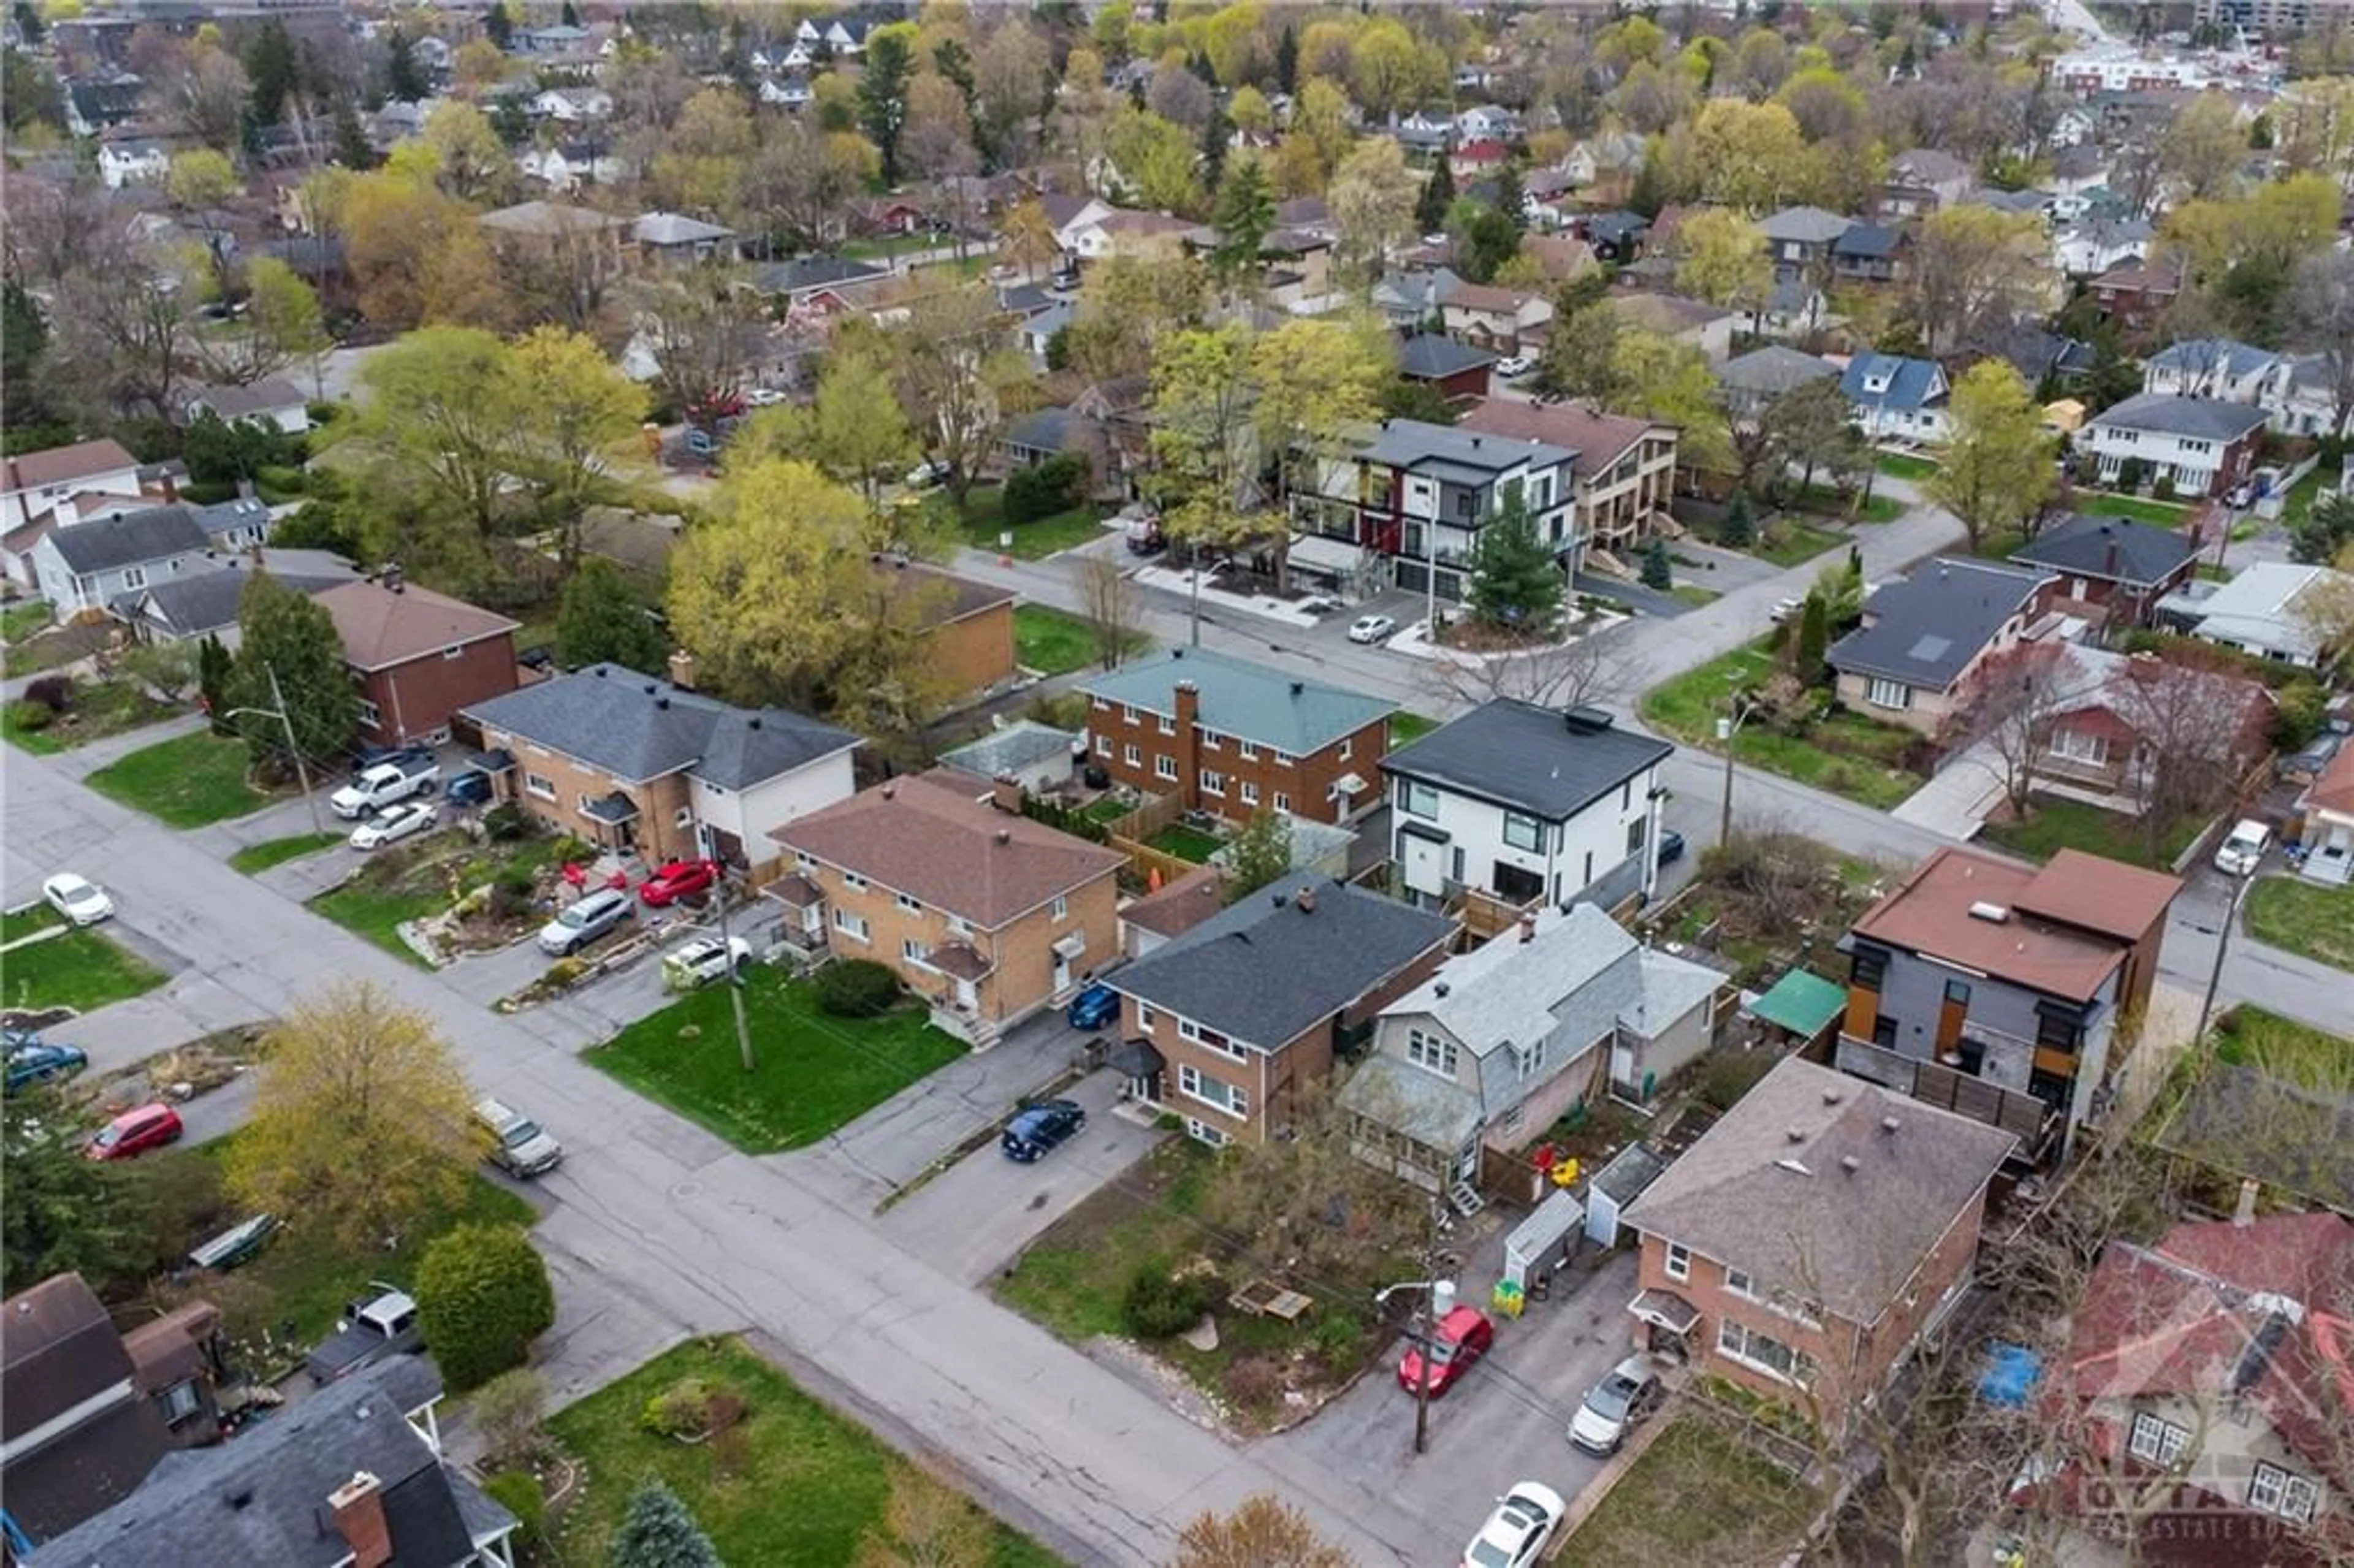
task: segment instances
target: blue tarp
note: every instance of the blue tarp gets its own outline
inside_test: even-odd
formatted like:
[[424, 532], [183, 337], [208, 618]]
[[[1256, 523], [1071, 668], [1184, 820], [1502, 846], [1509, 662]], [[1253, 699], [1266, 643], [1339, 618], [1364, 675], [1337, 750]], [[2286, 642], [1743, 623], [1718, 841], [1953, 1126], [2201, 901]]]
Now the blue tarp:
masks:
[[1996, 1340], [1990, 1347], [1989, 1363], [1978, 1384], [1979, 1397], [1990, 1404], [2009, 1408], [2023, 1407], [2041, 1373], [2041, 1358], [2036, 1352], [2025, 1347]]

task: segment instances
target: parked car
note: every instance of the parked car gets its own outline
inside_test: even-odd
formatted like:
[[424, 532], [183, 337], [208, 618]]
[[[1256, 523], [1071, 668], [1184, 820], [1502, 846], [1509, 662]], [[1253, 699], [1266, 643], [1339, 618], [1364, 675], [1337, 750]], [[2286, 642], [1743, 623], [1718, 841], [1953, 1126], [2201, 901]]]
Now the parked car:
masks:
[[1664, 867], [1681, 859], [1686, 852], [1686, 842], [1680, 831], [1667, 830], [1660, 836], [1657, 862], [1658, 865]]
[[560, 1143], [535, 1123], [494, 1098], [485, 1098], [476, 1104], [474, 1114], [478, 1121], [491, 1132], [495, 1141], [490, 1159], [512, 1175], [523, 1178], [535, 1177], [557, 1167], [565, 1154]]
[[349, 821], [367, 812], [430, 790], [439, 780], [439, 766], [428, 753], [421, 760], [414, 757], [376, 764], [363, 770], [352, 783], [334, 792], [329, 802], [335, 814]]
[[1166, 541], [1161, 520], [1158, 514], [1148, 507], [1136, 507], [1123, 513], [1126, 546], [1129, 553], [1148, 556], [1165, 548]]
[[493, 789], [491, 776], [472, 768], [451, 777], [444, 786], [443, 798], [449, 803], [461, 807], [487, 803], [493, 797]]
[[92, 1138], [85, 1151], [90, 1158], [103, 1160], [128, 1159], [178, 1140], [185, 1131], [182, 1120], [172, 1107], [158, 1101], [126, 1111], [112, 1119]]
[[88, 1067], [87, 1054], [74, 1046], [48, 1044], [34, 1036], [13, 1033], [6, 1050], [5, 1088], [10, 1093], [27, 1086], [73, 1075]]
[[678, 976], [677, 989], [686, 989], [705, 984], [740, 969], [751, 958], [750, 944], [743, 938], [732, 937], [724, 942], [715, 935], [693, 938], [664, 957], [663, 965], [666, 973]]
[[904, 482], [910, 488], [917, 489], [931, 488], [944, 482], [948, 476], [947, 464], [937, 461], [928, 460], [917, 464], [906, 474]]
[[310, 1354], [304, 1365], [315, 1383], [322, 1384], [334, 1382], [398, 1354], [414, 1353], [424, 1349], [417, 1303], [405, 1291], [379, 1283], [374, 1287], [376, 1295], [348, 1303], [336, 1332]]
[[1398, 625], [1394, 617], [1379, 614], [1368, 614], [1357, 618], [1350, 626], [1347, 635], [1350, 641], [1360, 644], [1377, 644], [1383, 642], [1395, 632]]
[[2347, 736], [2333, 731], [2326, 731], [2297, 753], [2277, 759], [2274, 768], [2276, 777], [2285, 781], [2310, 783], [2328, 767], [2344, 743]]
[[1805, 599], [1797, 597], [1786, 597], [1776, 600], [1771, 609], [1770, 617], [1773, 623], [1778, 625], [1785, 624], [1797, 618], [1803, 611]]
[[410, 800], [384, 808], [355, 830], [348, 840], [352, 847], [365, 851], [385, 846], [429, 829], [438, 820], [437, 807], [428, 800]]
[[1464, 1551], [1461, 1568], [1532, 1568], [1543, 1556], [1563, 1520], [1566, 1505], [1558, 1492], [1536, 1481], [1516, 1482]]
[[1063, 1142], [1076, 1135], [1086, 1126], [1085, 1109], [1072, 1100], [1055, 1099], [1032, 1106], [1015, 1114], [1001, 1137], [1001, 1149], [1007, 1158], [1020, 1163], [1031, 1163]]
[[86, 927], [111, 917], [115, 912], [111, 900], [104, 891], [79, 875], [71, 873], [60, 873], [50, 877], [42, 885], [45, 901], [72, 926]]
[[607, 887], [589, 892], [568, 906], [541, 929], [536, 939], [542, 950], [555, 957], [567, 957], [582, 947], [604, 936], [634, 915], [634, 904], [626, 890]]
[[1501, 378], [1510, 379], [1526, 375], [1534, 367], [1534, 361], [1528, 356], [1514, 355], [1500, 360], [1493, 366], [1494, 373]]
[[393, 763], [413, 768], [433, 762], [435, 754], [429, 746], [413, 742], [389, 746], [376, 745], [361, 746], [354, 750], [355, 776], [384, 764]]
[[1066, 1007], [1066, 1019], [1071, 1028], [1082, 1030], [1093, 1030], [1107, 1026], [1117, 1019], [1119, 1010], [1119, 994], [1106, 984], [1098, 982], [1084, 989]]
[[2247, 819], [2237, 822], [2213, 854], [2214, 867], [2228, 875], [2243, 876], [2252, 874], [2258, 866], [2270, 842], [2272, 830], [2262, 821]]
[[1634, 1425], [1658, 1407], [1665, 1396], [1657, 1370], [1646, 1356], [1635, 1355], [1621, 1361], [1587, 1394], [1568, 1425], [1568, 1438], [1577, 1447], [1604, 1457], [1616, 1452]]
[[[1456, 1306], [1442, 1318], [1429, 1334], [1428, 1390], [1433, 1398], [1445, 1394], [1493, 1345], [1493, 1327], [1489, 1319], [1473, 1307]], [[1410, 1393], [1418, 1391], [1424, 1375], [1425, 1350], [1421, 1344], [1409, 1344], [1400, 1361], [1397, 1373], [1400, 1385]]]
[[252, 1258], [279, 1226], [275, 1216], [264, 1213], [247, 1220], [195, 1246], [186, 1259], [195, 1267], [225, 1271]]
[[660, 866], [639, 888], [639, 896], [649, 907], [667, 906], [681, 898], [703, 894], [711, 888], [718, 878], [718, 865], [709, 859], [671, 861]]

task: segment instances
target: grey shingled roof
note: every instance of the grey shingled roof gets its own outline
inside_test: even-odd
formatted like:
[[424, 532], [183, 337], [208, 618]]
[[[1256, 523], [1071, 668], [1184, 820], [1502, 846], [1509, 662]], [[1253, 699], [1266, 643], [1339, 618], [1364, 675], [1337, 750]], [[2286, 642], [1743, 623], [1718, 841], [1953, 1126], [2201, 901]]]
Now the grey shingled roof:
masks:
[[1761, 233], [1770, 243], [1787, 241], [1806, 244], [1828, 244], [1854, 226], [1854, 219], [1811, 206], [1797, 206], [1783, 209], [1765, 218], [1759, 225]]
[[505, 694], [464, 710], [483, 726], [521, 736], [629, 781], [642, 781], [684, 770], [722, 789], [746, 789], [859, 744], [857, 735], [786, 709], [740, 709], [614, 664], [605, 663]]
[[1176, 683], [1190, 679], [1197, 688], [1199, 724], [1225, 735], [1306, 758], [1396, 710], [1395, 702], [1289, 675], [1204, 649], [1180, 648], [1078, 681], [1076, 687], [1091, 697], [1159, 715], [1174, 715]]
[[2010, 560], [2062, 573], [2140, 585], [2159, 584], [2198, 554], [2199, 543], [2189, 534], [2123, 518], [2074, 514], [2046, 529], [2038, 538], [2012, 553]]
[[1289, 881], [1246, 897], [1109, 977], [1108, 983], [1140, 1001], [1265, 1049], [1277, 1048], [1372, 991], [1417, 958], [1453, 938], [1455, 921], [1330, 879], [1312, 881], [1313, 910], [1303, 910]]
[[418, 1568], [450, 1568], [469, 1559], [477, 1534], [486, 1539], [514, 1528], [513, 1516], [441, 1463], [405, 1417], [440, 1392], [439, 1375], [422, 1359], [402, 1356], [319, 1391], [218, 1447], [175, 1451], [152, 1472], [145, 1484], [111, 1508], [38, 1547], [42, 1568], [242, 1568], [265, 1562], [280, 1568], [329, 1568], [350, 1558], [350, 1547], [334, 1523], [327, 1499], [361, 1470], [377, 1477], [395, 1562]]
[[1478, 707], [1384, 758], [1384, 772], [1410, 778], [1553, 821], [1564, 821], [1670, 755], [1674, 748], [1667, 742], [1614, 727], [1573, 729], [1562, 712], [1511, 699], [1496, 699]]
[[1501, 439], [1481, 432], [1403, 418], [1385, 419], [1369, 444], [1357, 454], [1362, 461], [1390, 465], [1410, 471], [1430, 470], [1444, 478], [1471, 480], [1475, 475], [1500, 473], [1525, 463], [1532, 469], [1575, 461], [1576, 451], [1539, 440]]
[[[121, 619], [133, 620], [152, 605], [154, 620], [177, 637], [197, 636], [234, 625], [245, 587], [253, 575], [248, 556], [219, 556], [203, 568], [151, 583], [147, 588], [117, 596], [110, 609]], [[358, 571], [328, 552], [266, 550], [264, 567], [280, 584], [307, 596], [360, 578]]]
[[1447, 961], [1436, 975], [1384, 1010], [1384, 1016], [1428, 1015], [1468, 1049], [1481, 1056], [1505, 1045], [1528, 1047], [1553, 1035], [1570, 1009], [1596, 1014], [1586, 1027], [1565, 1031], [1574, 1041], [1590, 1041], [1639, 997], [1640, 973], [1636, 938], [1593, 905], [1575, 905], [1567, 912], [1553, 907], [1539, 912], [1537, 931], [1525, 940], [1514, 930]]
[[2010, 1133], [1893, 1093], [1795, 1056], [1785, 1058], [1628, 1206], [1625, 1218], [1635, 1228], [1751, 1273], [1764, 1288], [1821, 1303], [1841, 1319], [1870, 1324], [1892, 1304], [1915, 1269], [1967, 1205], [1983, 1202], [1983, 1191], [2016, 1142]]
[[1818, 380], [1837, 380], [1840, 371], [1820, 357], [1781, 344], [1769, 344], [1726, 362], [1719, 375], [1722, 387], [1772, 397]]
[[2212, 399], [2145, 393], [2126, 399], [2101, 413], [2089, 428], [2110, 428], [2153, 431], [2227, 442], [2238, 440], [2262, 426], [2268, 418], [2264, 410], [2251, 406]]
[[1469, 345], [1439, 333], [1417, 333], [1402, 339], [1399, 355], [1399, 374], [1409, 377], [1441, 379], [1472, 369], [1494, 365], [1498, 357], [1494, 353]]
[[184, 504], [175, 503], [116, 514], [54, 529], [49, 538], [69, 568], [79, 575], [92, 574], [207, 550], [212, 539], [193, 511]]
[[1923, 565], [1910, 578], [1890, 583], [1872, 594], [1865, 607], [1866, 623], [1832, 645], [1826, 658], [1840, 672], [1884, 676], [1926, 690], [1944, 691], [1976, 660], [2006, 620], [2020, 613], [2037, 588], [2051, 574], [1967, 560], [1941, 558]]

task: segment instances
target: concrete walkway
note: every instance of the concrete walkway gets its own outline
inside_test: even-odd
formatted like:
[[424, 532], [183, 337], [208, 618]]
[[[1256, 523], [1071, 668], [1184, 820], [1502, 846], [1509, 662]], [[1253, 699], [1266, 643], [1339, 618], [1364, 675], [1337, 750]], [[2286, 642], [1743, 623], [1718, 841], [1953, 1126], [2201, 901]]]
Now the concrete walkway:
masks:
[[1987, 816], [2002, 799], [2004, 791], [1999, 761], [1983, 742], [1955, 756], [1927, 783], [1891, 810], [1893, 819], [1960, 841], [1968, 841], [1979, 832]]

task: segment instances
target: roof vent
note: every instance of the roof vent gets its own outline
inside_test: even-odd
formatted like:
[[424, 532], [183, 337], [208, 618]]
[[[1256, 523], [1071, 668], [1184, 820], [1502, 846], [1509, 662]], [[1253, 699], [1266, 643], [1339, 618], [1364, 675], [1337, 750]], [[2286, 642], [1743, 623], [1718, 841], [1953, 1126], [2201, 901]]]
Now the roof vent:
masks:
[[1840, 1167], [1846, 1172], [1851, 1175], [1860, 1170], [1861, 1161], [1855, 1156], [1850, 1154], [1840, 1157]]
[[896, 798], [896, 780], [882, 785], [880, 792], [883, 798], [887, 800]]
[[1439, 999], [1445, 999], [1449, 993], [1449, 984], [1445, 981], [1438, 981], [1434, 984], [1434, 996]]
[[762, 726], [762, 721], [757, 714], [748, 717], [748, 728], [754, 730], [759, 730]]
[[1009, 829], [1000, 828], [994, 835], [996, 842], [1002, 846], [1009, 845], [1012, 836]]
[[1842, 1095], [1840, 1089], [1837, 1086], [1827, 1086], [1821, 1092], [1822, 1103], [1826, 1106], [1835, 1106], [1841, 1102]]
[[1783, 1158], [1776, 1161], [1776, 1167], [1795, 1174], [1810, 1177], [1813, 1172], [1800, 1161], [1793, 1158]]
[[1295, 681], [1290, 683], [1290, 692], [1293, 696], [1299, 696], [1304, 694], [1304, 682]]
[[642, 687], [643, 694], [650, 695], [654, 694], [657, 689], [654, 683], [649, 683]]
[[1899, 1118], [1892, 1115], [1882, 1118], [1881, 1124], [1881, 1128], [1883, 1134], [1892, 1136], [1898, 1131], [1902, 1124]]
[[1794, 1126], [1786, 1128], [1786, 1137], [1788, 1142], [1795, 1145], [1805, 1142], [1807, 1136], [1803, 1130]]
[[2007, 923], [2011, 913], [2007, 906], [1986, 901], [1977, 901], [1968, 906], [1967, 914], [1971, 918], [1996, 924]]
[[666, 711], [670, 706], [670, 700], [668, 696], [664, 695], [656, 697], [656, 705], [658, 709]]
[[608, 678], [609, 671], [607, 666], [600, 664], [595, 668], [595, 675], [600, 679]]
[[1615, 722], [1612, 715], [1606, 710], [1593, 705], [1578, 705], [1565, 710], [1564, 714], [1564, 726], [1573, 734], [1597, 734], [1610, 729]]

